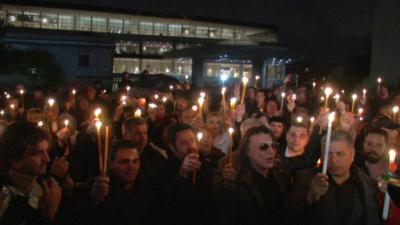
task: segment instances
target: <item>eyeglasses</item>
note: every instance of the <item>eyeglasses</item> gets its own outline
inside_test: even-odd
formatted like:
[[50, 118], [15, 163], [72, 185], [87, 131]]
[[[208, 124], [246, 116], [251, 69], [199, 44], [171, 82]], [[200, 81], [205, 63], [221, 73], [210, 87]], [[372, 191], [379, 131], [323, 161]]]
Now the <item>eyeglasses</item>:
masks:
[[257, 146], [249, 146], [252, 147], [256, 147], [261, 151], [267, 151], [270, 147], [272, 150], [276, 150], [278, 147], [279, 146], [278, 143], [274, 142], [270, 143], [262, 143]]

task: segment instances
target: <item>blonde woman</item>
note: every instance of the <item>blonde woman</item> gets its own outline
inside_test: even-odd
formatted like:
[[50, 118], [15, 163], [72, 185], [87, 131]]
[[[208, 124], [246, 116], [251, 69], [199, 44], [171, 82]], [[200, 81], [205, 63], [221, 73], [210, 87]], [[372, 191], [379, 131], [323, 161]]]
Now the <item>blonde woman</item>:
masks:
[[205, 127], [211, 134], [213, 138], [213, 145], [214, 147], [220, 149], [223, 153], [227, 154], [228, 150], [232, 145], [232, 140], [228, 133], [224, 123], [223, 117], [222, 115], [215, 112], [211, 112], [207, 114]]

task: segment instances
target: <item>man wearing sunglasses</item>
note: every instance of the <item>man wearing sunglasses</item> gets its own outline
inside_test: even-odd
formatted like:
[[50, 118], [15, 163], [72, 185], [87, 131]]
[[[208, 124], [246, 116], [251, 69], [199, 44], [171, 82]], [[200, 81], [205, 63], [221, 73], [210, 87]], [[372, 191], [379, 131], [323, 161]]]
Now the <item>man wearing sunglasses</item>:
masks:
[[225, 180], [218, 194], [218, 205], [220, 216], [220, 224], [284, 224], [281, 205], [284, 201], [289, 184], [289, 173], [277, 163], [277, 147], [276, 142], [270, 130], [263, 125], [258, 127], [250, 128], [242, 139], [239, 148], [241, 156], [240, 165], [236, 179], [232, 180]]

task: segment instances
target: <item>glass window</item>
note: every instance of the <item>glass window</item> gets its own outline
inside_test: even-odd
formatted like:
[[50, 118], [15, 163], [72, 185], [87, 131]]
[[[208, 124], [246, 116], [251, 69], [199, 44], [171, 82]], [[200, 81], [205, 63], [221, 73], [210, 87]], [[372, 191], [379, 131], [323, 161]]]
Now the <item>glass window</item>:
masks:
[[136, 20], [124, 20], [124, 33], [131, 34], [137, 34], [138, 32], [138, 21]]
[[139, 33], [141, 34], [148, 35], [152, 35], [153, 33], [153, 22], [149, 22], [141, 21], [139, 23]]
[[176, 75], [187, 76], [185, 75], [191, 76], [192, 72], [192, 61], [191, 59], [184, 58], [175, 60], [174, 59], [175, 63], [175, 67], [174, 65], [175, 70], [174, 75]]
[[121, 33], [123, 29], [123, 20], [121, 19], [109, 19], [109, 32], [114, 33]]
[[76, 16], [76, 30], [81, 31], [91, 31], [91, 17], [89, 16]]
[[92, 17], [92, 31], [95, 32], [107, 32], [107, 19], [104, 17]]
[[211, 28], [210, 26], [209, 33], [209, 37], [212, 38], [218, 39], [222, 38], [222, 29], [220, 28]]
[[150, 73], [156, 74], [160, 73], [167, 74], [172, 74], [173, 60], [166, 59], [166, 60], [145, 59], [144, 59], [142, 61], [142, 65], [145, 67], [150, 66]]
[[196, 37], [201, 38], [208, 38], [209, 36], [209, 32], [208, 27], [204, 27], [198, 26], [196, 29]]
[[40, 28], [41, 21], [40, 12], [30, 11], [24, 11], [23, 18], [23, 26], [26, 27], [36, 28]]
[[198, 47], [202, 45], [198, 43], [177, 43], [175, 48], [178, 50], [188, 48], [194, 47]]
[[217, 77], [221, 76], [222, 73], [229, 75], [227, 76], [238, 78], [242, 76], [242, 65], [244, 64], [228, 63], [222, 63], [210, 62], [205, 64], [204, 71], [205, 69], [204, 73], [206, 76], [213, 77]]
[[196, 33], [196, 27], [191, 25], [183, 25], [182, 28], [182, 36], [190, 37], [194, 37]]
[[140, 46], [138, 42], [125, 41], [121, 41], [116, 43], [115, 53], [118, 54], [139, 54], [139, 52]]
[[147, 42], [143, 42], [142, 53], [145, 55], [160, 55], [173, 49], [173, 47], [172, 43], [166, 42], [153, 42], [145, 41]]
[[42, 13], [42, 20], [41, 18], [42, 25], [41, 23], [42, 28], [47, 29], [57, 29], [58, 27], [58, 19], [57, 14], [49, 13]]
[[223, 29], [222, 32], [222, 37], [225, 39], [232, 39], [234, 37], [233, 30], [234, 29]]
[[140, 63], [139, 59], [133, 58], [114, 58], [113, 61], [113, 73], [120, 73], [127, 72], [131, 74], [136, 74], [140, 73], [140, 69], [139, 67]]
[[161, 23], [154, 23], [154, 35], [168, 35], [168, 28], [167, 24]]
[[168, 27], [169, 30], [168, 31], [170, 36], [181, 36], [182, 34], [182, 25], [178, 24], [169, 24]]
[[59, 22], [58, 20], [59, 25], [59, 29], [64, 30], [73, 30], [74, 28], [74, 17], [73, 15], [61, 14], [59, 16]]
[[14, 10], [7, 10], [7, 24], [10, 26], [15, 26], [19, 27], [22, 26], [23, 16], [22, 11]]

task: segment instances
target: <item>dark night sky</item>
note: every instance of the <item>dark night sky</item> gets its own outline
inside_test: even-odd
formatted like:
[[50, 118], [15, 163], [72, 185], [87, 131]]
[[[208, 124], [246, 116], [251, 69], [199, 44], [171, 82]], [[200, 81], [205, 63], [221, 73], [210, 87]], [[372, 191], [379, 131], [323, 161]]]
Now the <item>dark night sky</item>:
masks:
[[357, 52], [365, 52], [369, 50], [375, 0], [274, 0], [199, 0], [195, 1], [191, 0], [102, 0], [35, 0], [34, 2], [57, 2], [75, 4], [95, 5], [103, 7], [120, 7], [138, 10], [168, 13], [183, 15], [208, 17], [261, 23], [279, 26], [281, 43], [298, 51], [309, 59], [327, 62], [334, 62], [345, 58]]

